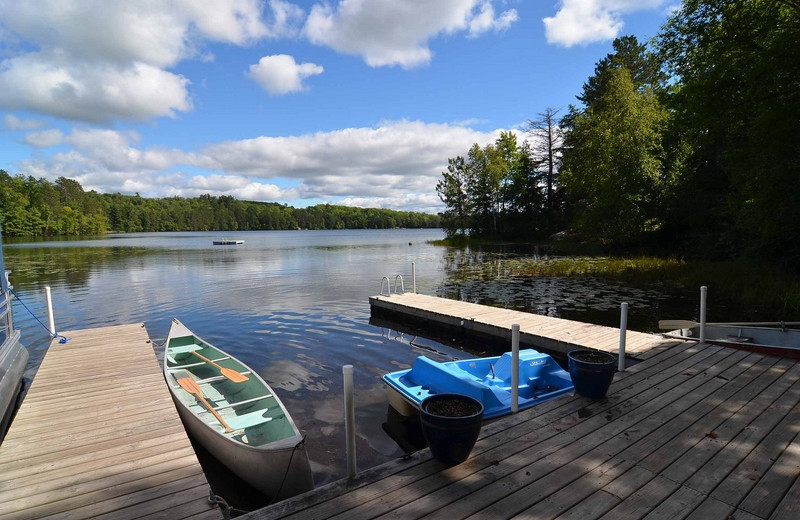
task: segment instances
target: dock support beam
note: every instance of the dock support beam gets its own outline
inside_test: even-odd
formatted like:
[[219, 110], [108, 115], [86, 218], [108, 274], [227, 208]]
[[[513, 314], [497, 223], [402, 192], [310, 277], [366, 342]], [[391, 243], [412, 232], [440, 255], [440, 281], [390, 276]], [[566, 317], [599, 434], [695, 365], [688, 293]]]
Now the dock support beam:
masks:
[[356, 459], [355, 426], [353, 376], [354, 370], [353, 365], [343, 365], [344, 392], [344, 403], [346, 444], [347, 470], [348, 478], [352, 478], [357, 474]]
[[618, 371], [624, 371], [625, 367], [626, 332], [627, 328], [627, 323], [628, 303], [624, 301], [621, 305], [620, 328], [619, 353], [618, 358]]
[[512, 359], [511, 406], [511, 413], [518, 413], [519, 376], [519, 355], [520, 333], [520, 324], [512, 324]]
[[699, 343], [701, 344], [705, 343], [706, 333], [706, 317], [707, 295], [707, 286], [701, 286], [700, 289], [701, 293], [700, 306], [700, 315], [699, 338]]
[[48, 322], [49, 330], [51, 337], [55, 338], [57, 335], [54, 323], [53, 305], [52, 304], [51, 290], [50, 286], [45, 286], [45, 292], [47, 309], [48, 317]]

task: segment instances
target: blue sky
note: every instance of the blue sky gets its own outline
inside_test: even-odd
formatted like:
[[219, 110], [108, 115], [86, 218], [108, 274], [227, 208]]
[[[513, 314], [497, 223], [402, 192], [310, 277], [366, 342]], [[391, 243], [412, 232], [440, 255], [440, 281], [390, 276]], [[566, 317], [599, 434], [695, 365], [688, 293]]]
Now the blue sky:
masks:
[[0, 0], [0, 170], [52, 180], [62, 176], [78, 180], [88, 191], [138, 193], [145, 197], [227, 195], [246, 200], [274, 201], [300, 207], [320, 202], [430, 212], [443, 209], [434, 189], [449, 158], [465, 154], [474, 142], [483, 146], [494, 141], [502, 130], [516, 131], [547, 108], [563, 109], [572, 103], [597, 62], [610, 52], [614, 37], [633, 34], [643, 42], [656, 35], [678, 0], [330, 0], [326, 1], [242, 0]]

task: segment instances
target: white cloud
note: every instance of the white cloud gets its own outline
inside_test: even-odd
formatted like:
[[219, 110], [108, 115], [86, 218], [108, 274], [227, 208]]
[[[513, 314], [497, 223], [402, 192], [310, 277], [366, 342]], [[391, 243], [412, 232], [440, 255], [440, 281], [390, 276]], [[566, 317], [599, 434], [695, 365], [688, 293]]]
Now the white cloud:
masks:
[[0, 68], [0, 106], [12, 109], [27, 109], [65, 119], [93, 122], [106, 122], [117, 118], [139, 120], [162, 116], [174, 117], [176, 111], [191, 110], [192, 104], [187, 91], [188, 79], [143, 63], [138, 63], [122, 68], [109, 64], [88, 64], [84, 62], [74, 62], [60, 55], [27, 54], [5, 61]]
[[283, 0], [272, 0], [266, 13], [268, 20], [262, 18], [262, 3], [258, 0], [231, 0], [210, 2], [191, 0], [162, 1], [94, 0], [0, 0], [0, 43], [6, 44], [8, 58], [0, 60], [0, 107], [12, 110], [30, 110], [60, 118], [97, 123], [118, 120], [142, 120], [175, 115], [192, 109], [188, 79], [167, 70], [185, 59], [202, 57], [202, 45], [208, 41], [245, 46], [263, 38], [285, 36], [299, 33], [303, 10]]
[[469, 35], [472, 37], [477, 37], [489, 31], [502, 31], [507, 29], [518, 20], [517, 12], [513, 9], [503, 12], [499, 18], [496, 17], [493, 5], [487, 1], [479, 9], [480, 12], [471, 19], [469, 23]]
[[256, 65], [251, 65], [247, 74], [249, 77], [272, 95], [281, 95], [293, 92], [298, 92], [306, 90], [303, 80], [311, 76], [320, 74], [324, 71], [322, 66], [311, 63], [298, 64], [292, 56], [284, 55], [263, 56]]
[[64, 139], [63, 133], [57, 129], [51, 129], [37, 132], [31, 132], [25, 136], [25, 142], [37, 148], [45, 148], [59, 145], [63, 143]]
[[7, 114], [3, 120], [3, 125], [8, 129], [13, 131], [22, 130], [33, 130], [39, 128], [44, 125], [43, 121], [36, 119], [21, 119], [11, 114]]
[[561, 0], [559, 9], [555, 16], [543, 18], [543, 22], [545, 26], [547, 42], [567, 47], [609, 40], [617, 37], [624, 25], [622, 16], [631, 12], [654, 9], [666, 3], [667, 0]]
[[307, 18], [304, 33], [312, 43], [328, 46], [339, 52], [362, 56], [366, 63], [372, 66], [398, 65], [407, 69], [428, 64], [433, 56], [427, 42], [439, 35], [467, 31], [474, 37], [489, 30], [504, 30], [518, 18], [514, 10], [505, 11], [496, 19], [491, 2], [483, 0], [407, 0], [400, 2], [393, 0], [342, 0], [335, 8], [329, 4], [315, 4]]
[[213, 144], [192, 152], [176, 149], [137, 147], [140, 137], [137, 133], [95, 129], [74, 130], [63, 138], [63, 143], [73, 147], [70, 151], [24, 161], [18, 165], [21, 173], [54, 180], [60, 176], [77, 179], [88, 191], [138, 193], [154, 197], [177, 196], [193, 197], [204, 193], [233, 196], [239, 199], [277, 201], [296, 204], [304, 199], [324, 199], [347, 204], [433, 212], [442, 208], [434, 189], [447, 165], [447, 158], [466, 154], [470, 146], [476, 142], [483, 146], [497, 139], [499, 131], [484, 133], [460, 126], [409, 121], [390, 121], [371, 128], [355, 128], [289, 137], [262, 137]]

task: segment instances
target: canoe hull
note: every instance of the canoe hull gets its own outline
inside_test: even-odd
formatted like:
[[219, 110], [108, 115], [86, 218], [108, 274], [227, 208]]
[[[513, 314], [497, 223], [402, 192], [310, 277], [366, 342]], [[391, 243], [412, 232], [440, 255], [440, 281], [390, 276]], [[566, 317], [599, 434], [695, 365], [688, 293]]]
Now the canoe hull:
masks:
[[[221, 463], [242, 479], [265, 495], [281, 500], [313, 489], [313, 476], [303, 438], [283, 404], [264, 380], [240, 361], [196, 336], [178, 321], [174, 320], [165, 348], [164, 359], [164, 371], [166, 380], [180, 417], [190, 435]], [[177, 380], [191, 378], [201, 389], [202, 395], [231, 429], [227, 430], [196, 396], [183, 389]], [[225, 364], [224, 368], [247, 375], [247, 382], [236, 383], [222, 376], [215, 364]], [[192, 353], [200, 351], [214, 362], [208, 363]]]
[[[706, 326], [706, 342], [712, 344], [745, 350], [767, 355], [800, 359], [800, 329], [749, 325], [743, 323], [739, 324], [710, 324]], [[670, 331], [666, 336], [693, 341], [699, 341], [699, 327]]]
[[264, 450], [241, 444], [230, 442], [222, 438], [203, 421], [181, 404], [179, 399], [173, 396], [180, 417], [190, 435], [195, 439], [213, 456], [235, 474], [262, 493], [281, 501], [314, 488], [313, 476], [302, 436], [291, 440], [296, 444], [282, 448]]

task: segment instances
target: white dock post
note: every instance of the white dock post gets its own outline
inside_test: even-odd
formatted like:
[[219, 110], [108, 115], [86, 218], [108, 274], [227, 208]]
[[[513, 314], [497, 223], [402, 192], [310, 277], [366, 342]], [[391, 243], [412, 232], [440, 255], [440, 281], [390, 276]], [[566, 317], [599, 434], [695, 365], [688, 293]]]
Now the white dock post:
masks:
[[416, 277], [415, 262], [411, 261], [412, 277], [412, 285], [413, 293], [415, 294], [417, 293], [416, 284]]
[[53, 308], [52, 303], [51, 290], [50, 286], [46, 286], [45, 291], [49, 325], [49, 331], [52, 337], [56, 337], [56, 331], [54, 323], [54, 319]]
[[706, 317], [707, 295], [707, 286], [701, 286], [700, 291], [701, 291], [700, 308], [700, 316], [699, 339], [699, 343], [701, 344], [705, 343], [706, 331], [705, 329], [706, 325]]
[[519, 376], [519, 353], [520, 331], [520, 324], [512, 324], [512, 374], [511, 389], [512, 393], [511, 400], [511, 412], [515, 414], [518, 410]]
[[348, 478], [354, 477], [357, 471], [356, 462], [355, 427], [353, 376], [354, 370], [353, 365], [343, 365], [344, 392], [344, 403], [346, 444], [347, 470]]
[[621, 305], [620, 328], [619, 353], [618, 358], [618, 371], [624, 371], [625, 367], [626, 332], [627, 326], [627, 319], [628, 303], [624, 301]]

